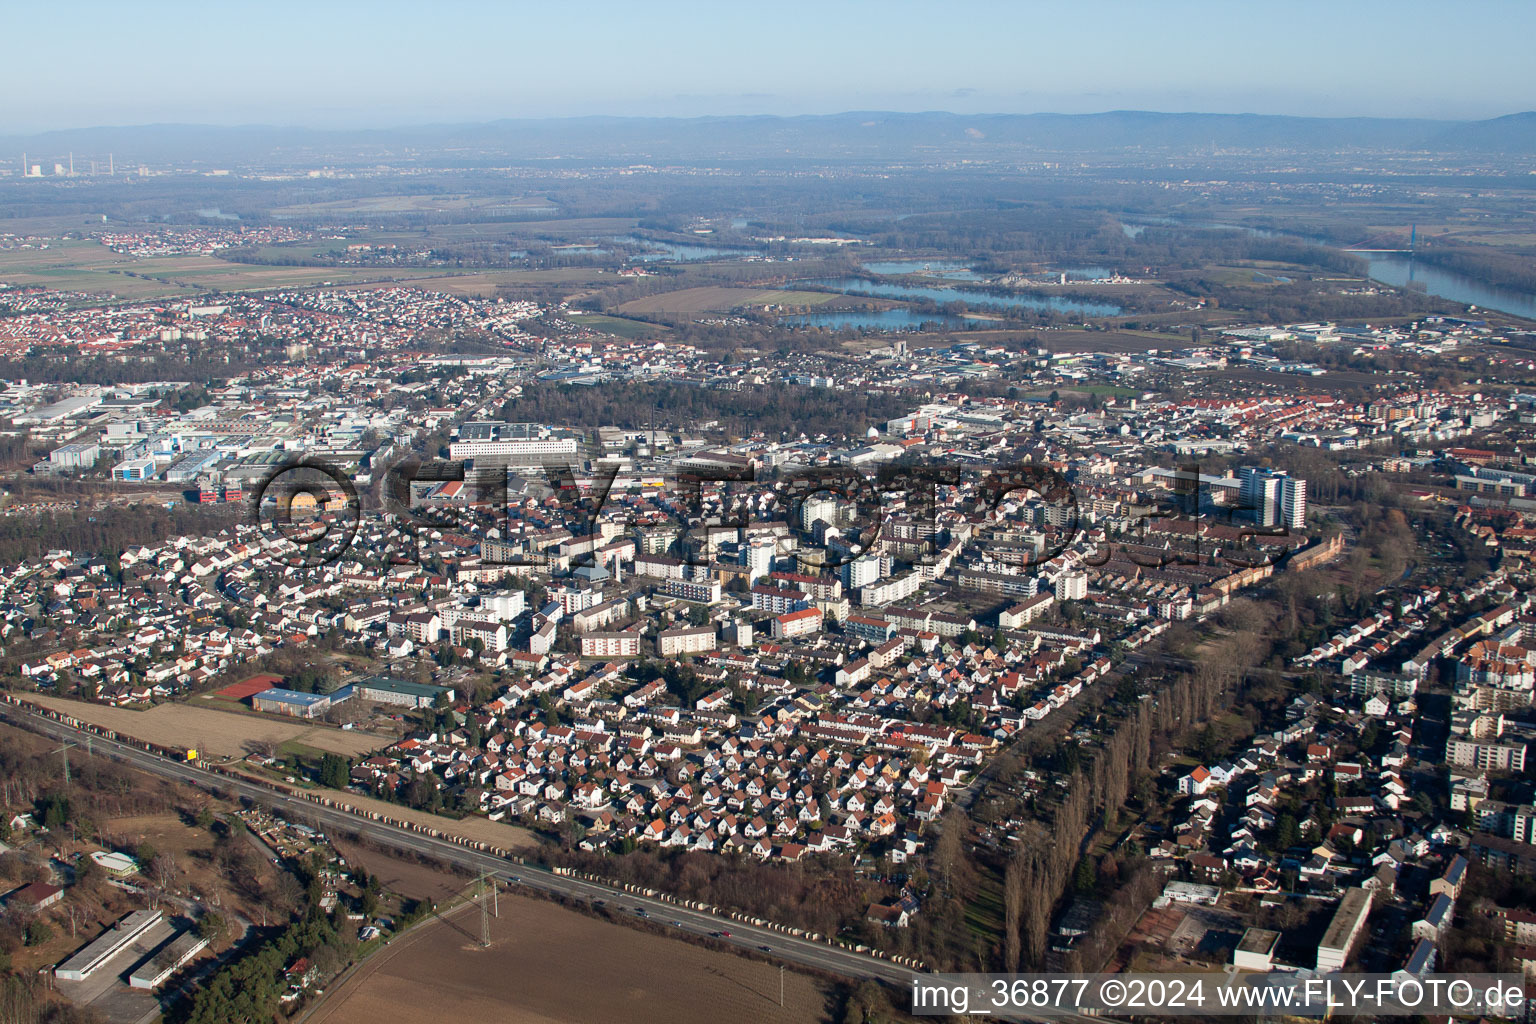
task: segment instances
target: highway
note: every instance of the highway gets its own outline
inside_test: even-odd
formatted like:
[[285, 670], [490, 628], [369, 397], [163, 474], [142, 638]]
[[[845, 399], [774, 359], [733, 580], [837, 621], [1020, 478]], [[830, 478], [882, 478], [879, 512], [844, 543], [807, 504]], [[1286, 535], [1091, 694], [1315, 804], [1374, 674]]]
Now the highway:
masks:
[[554, 873], [542, 867], [515, 862], [334, 808], [291, 797], [243, 780], [171, 760], [95, 734], [78, 730], [17, 707], [0, 708], [0, 718], [63, 741], [89, 735], [94, 753], [108, 756], [144, 771], [207, 790], [231, 792], [286, 811], [291, 820], [313, 821], [322, 827], [358, 834], [383, 845], [463, 866], [473, 872], [484, 871], [503, 882], [594, 905], [605, 904], [608, 910], [646, 919], [651, 923], [695, 936], [715, 936], [719, 942], [769, 955], [779, 960], [856, 980], [877, 980], [909, 990], [919, 971], [874, 957], [663, 900], [630, 893], [614, 887]]

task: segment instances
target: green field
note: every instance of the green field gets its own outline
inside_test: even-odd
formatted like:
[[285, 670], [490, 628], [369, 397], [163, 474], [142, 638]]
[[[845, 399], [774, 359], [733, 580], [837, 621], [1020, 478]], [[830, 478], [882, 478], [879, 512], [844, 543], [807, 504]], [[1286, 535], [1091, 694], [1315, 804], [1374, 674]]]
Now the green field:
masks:
[[667, 328], [641, 321], [600, 314], [571, 314], [564, 318], [575, 324], [617, 336], [631, 339], [655, 336], [659, 334], [667, 333]]
[[52, 243], [45, 249], [19, 249], [0, 252], [0, 282], [116, 296], [127, 299], [154, 299], [214, 292], [237, 292], [292, 287], [310, 287], [329, 282], [338, 285], [381, 282], [402, 282], [451, 276], [438, 269], [291, 267], [241, 264], [201, 255], [136, 258], [118, 254], [92, 240], [63, 240]]
[[720, 286], [707, 286], [680, 289], [631, 301], [619, 307], [621, 312], [648, 313], [679, 313], [724, 312], [743, 307], [771, 305], [788, 306], [811, 306], [820, 305], [844, 297], [836, 293], [827, 292]]
[[[1062, 385], [1054, 389], [1061, 393], [1091, 394], [1103, 397], [1135, 397], [1142, 394], [1142, 389], [1131, 388], [1111, 385], [1077, 385]], [[1048, 391], [1043, 393], [1049, 395]]]
[[340, 215], [398, 215], [422, 213], [478, 213], [489, 217], [515, 215], [520, 212], [553, 210], [558, 205], [543, 197], [519, 197], [515, 198], [474, 196], [459, 194], [419, 194], [415, 195], [391, 195], [338, 200], [282, 207], [271, 210], [274, 215], [285, 217], [334, 217]]

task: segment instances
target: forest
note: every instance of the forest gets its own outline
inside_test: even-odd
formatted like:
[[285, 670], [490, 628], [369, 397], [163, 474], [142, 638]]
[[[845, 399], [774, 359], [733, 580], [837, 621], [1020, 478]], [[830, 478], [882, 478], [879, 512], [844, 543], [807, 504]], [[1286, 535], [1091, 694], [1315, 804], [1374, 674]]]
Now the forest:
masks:
[[0, 517], [0, 559], [10, 564], [37, 559], [50, 550], [62, 548], [78, 552], [120, 552], [131, 546], [160, 544], [172, 537], [183, 535], [198, 536], [231, 526], [239, 510], [227, 505], [207, 506], [181, 503], [174, 510], [153, 504], [104, 504], [96, 508], [60, 509], [45, 517], [12, 515]]
[[743, 436], [760, 432], [768, 436], [861, 436], [868, 428], [909, 411], [910, 402], [890, 393], [862, 394], [800, 386], [746, 387], [739, 391], [714, 390], [686, 383], [668, 382], [630, 382], [601, 388], [531, 383], [522, 394], [501, 406], [501, 419], [516, 422], [539, 422], [590, 430], [599, 426], [676, 428], [692, 429], [714, 419], [728, 435]]

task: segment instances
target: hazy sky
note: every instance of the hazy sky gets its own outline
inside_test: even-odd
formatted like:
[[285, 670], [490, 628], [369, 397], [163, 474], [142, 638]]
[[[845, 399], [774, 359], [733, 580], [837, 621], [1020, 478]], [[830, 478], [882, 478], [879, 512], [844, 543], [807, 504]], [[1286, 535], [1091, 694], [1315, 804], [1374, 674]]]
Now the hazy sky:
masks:
[[835, 0], [550, 3], [362, 0], [265, 0], [10, 2], [4, 4], [5, 87], [0, 90], [0, 133], [157, 122], [260, 123], [343, 127], [593, 114], [823, 113], [858, 109], [993, 112], [1147, 110], [1484, 118], [1536, 107], [1536, 71], [1527, 51], [1536, 35], [1536, 3], [1474, 0], [1226, 2], [926, 2]]

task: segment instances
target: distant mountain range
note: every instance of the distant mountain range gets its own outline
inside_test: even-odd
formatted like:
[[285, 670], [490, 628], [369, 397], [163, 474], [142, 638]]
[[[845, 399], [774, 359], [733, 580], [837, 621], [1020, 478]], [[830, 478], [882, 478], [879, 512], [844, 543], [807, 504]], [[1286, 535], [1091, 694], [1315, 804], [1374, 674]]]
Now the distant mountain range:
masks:
[[1111, 156], [1208, 155], [1265, 149], [1331, 154], [1382, 151], [1522, 156], [1536, 154], [1536, 111], [1477, 121], [1306, 117], [1114, 111], [1096, 114], [959, 115], [947, 113], [853, 112], [822, 116], [740, 116], [681, 119], [596, 117], [412, 126], [385, 130], [329, 130], [267, 126], [153, 125], [61, 131], [37, 135], [0, 137], [0, 162], [19, 159], [24, 151], [32, 161], [50, 164], [68, 154], [99, 159], [111, 153], [126, 166], [138, 162], [219, 165], [263, 163], [361, 165], [379, 161], [458, 164], [529, 159], [650, 161], [904, 159], [1081, 154]]

